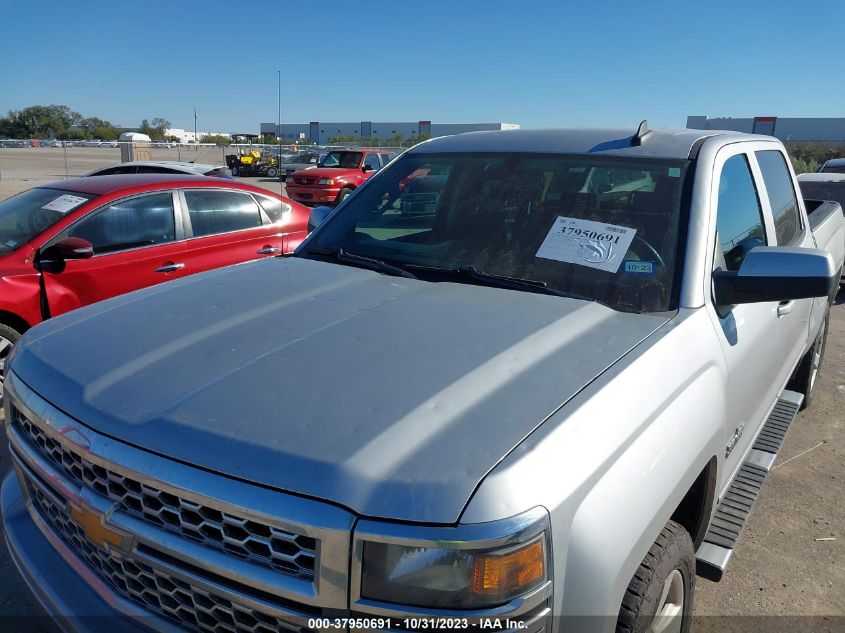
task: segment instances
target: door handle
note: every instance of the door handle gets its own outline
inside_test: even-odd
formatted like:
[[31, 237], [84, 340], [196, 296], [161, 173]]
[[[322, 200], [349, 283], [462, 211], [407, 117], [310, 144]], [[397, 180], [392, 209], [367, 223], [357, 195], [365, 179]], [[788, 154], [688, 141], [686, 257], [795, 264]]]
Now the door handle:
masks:
[[280, 247], [265, 246], [265, 247], [257, 251], [257, 254], [267, 255], [277, 253], [283, 249]]
[[184, 268], [186, 264], [182, 263], [169, 263], [155, 269], [155, 272], [160, 273], [167, 273], [176, 271]]
[[787, 315], [791, 312], [795, 304], [795, 300], [792, 300], [779, 303], [777, 309], [777, 316], [780, 317]]

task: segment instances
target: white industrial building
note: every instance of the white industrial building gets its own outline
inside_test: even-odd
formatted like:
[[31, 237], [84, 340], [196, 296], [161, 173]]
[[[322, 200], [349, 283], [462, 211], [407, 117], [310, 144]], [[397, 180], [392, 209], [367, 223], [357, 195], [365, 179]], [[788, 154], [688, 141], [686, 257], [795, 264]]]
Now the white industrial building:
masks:
[[809, 141], [840, 142], [845, 141], [845, 118], [784, 118], [772, 116], [760, 116], [744, 118], [720, 117], [712, 118], [705, 116], [687, 116], [687, 127], [692, 129], [713, 130], [729, 130], [742, 132], [764, 134], [774, 136], [783, 141]]
[[473, 131], [500, 130], [519, 129], [519, 125], [506, 123], [433, 123], [429, 121], [403, 122], [325, 122], [313, 121], [308, 123], [290, 124], [260, 123], [260, 135], [293, 140], [310, 140], [318, 144], [327, 144], [329, 138], [347, 136], [366, 138], [374, 138], [384, 141], [399, 134], [405, 139], [421, 135], [436, 137], [456, 134]]
[[164, 134], [165, 138], [172, 136], [179, 138], [179, 142], [184, 143], [197, 143], [205, 136], [222, 136], [227, 138], [231, 138], [231, 134], [224, 132], [210, 132], [200, 131], [195, 134], [194, 132], [179, 128], [170, 128], [165, 130]]

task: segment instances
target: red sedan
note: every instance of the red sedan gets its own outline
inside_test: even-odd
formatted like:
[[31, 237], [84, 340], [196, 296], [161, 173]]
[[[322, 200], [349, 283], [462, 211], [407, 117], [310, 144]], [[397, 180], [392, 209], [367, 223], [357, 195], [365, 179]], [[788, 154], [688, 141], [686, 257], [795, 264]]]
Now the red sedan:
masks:
[[199, 176], [151, 174], [108, 176], [70, 180], [37, 187], [0, 202], [0, 397], [6, 355], [23, 331], [42, 320], [106, 298], [214, 268], [293, 251], [306, 236], [309, 208], [266, 190], [233, 181]]

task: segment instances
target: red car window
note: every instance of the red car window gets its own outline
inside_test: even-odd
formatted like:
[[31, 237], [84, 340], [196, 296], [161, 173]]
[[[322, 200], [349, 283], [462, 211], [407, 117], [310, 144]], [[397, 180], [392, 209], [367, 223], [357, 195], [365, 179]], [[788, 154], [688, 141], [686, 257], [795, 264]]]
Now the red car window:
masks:
[[85, 239], [93, 245], [95, 254], [101, 254], [175, 241], [175, 227], [172, 194], [168, 192], [139, 196], [119, 201], [88, 216], [68, 229], [67, 236]]
[[261, 226], [262, 222], [258, 205], [249, 194], [229, 191], [215, 190], [195, 190], [185, 192], [194, 237], [231, 232]]

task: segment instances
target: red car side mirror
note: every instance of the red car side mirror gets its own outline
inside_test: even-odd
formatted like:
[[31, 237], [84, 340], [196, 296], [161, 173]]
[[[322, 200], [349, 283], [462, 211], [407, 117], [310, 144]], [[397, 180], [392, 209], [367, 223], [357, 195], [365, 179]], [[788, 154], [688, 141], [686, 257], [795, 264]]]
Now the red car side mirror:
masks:
[[90, 259], [94, 254], [94, 248], [92, 244], [86, 240], [76, 237], [68, 237], [50, 246], [41, 252], [38, 258], [38, 263], [42, 271], [57, 273], [63, 271], [67, 260]]
[[86, 240], [76, 237], [69, 237], [56, 243], [53, 247], [58, 255], [65, 259], [87, 259], [92, 257], [94, 253], [94, 248], [92, 244]]

